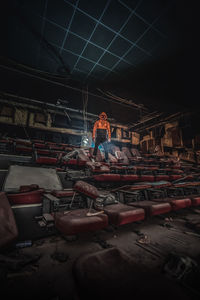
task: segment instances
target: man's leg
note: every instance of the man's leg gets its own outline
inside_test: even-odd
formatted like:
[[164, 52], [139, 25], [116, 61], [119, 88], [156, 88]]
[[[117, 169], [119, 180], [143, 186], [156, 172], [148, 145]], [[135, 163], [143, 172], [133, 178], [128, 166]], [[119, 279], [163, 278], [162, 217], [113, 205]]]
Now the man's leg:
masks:
[[107, 162], [108, 158], [108, 142], [106, 141], [103, 143], [102, 144], [104, 149], [105, 155], [105, 159]]
[[95, 143], [94, 152], [93, 150], [93, 155], [96, 156], [97, 154], [98, 146], [100, 145], [100, 141], [98, 137], [97, 136]]

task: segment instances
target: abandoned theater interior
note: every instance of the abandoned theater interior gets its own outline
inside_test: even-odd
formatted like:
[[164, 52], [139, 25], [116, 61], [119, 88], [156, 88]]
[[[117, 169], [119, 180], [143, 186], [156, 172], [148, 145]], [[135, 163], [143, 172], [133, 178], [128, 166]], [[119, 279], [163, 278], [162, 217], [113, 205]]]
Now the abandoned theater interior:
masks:
[[192, 2], [168, 0], [9, 0], [2, 5], [3, 19], [0, 53], [0, 270], [0, 289], [3, 299], [41, 299], [45, 300], [120, 299], [200, 299], [200, 124], [199, 85], [195, 71], [197, 60], [194, 43], [197, 38], [197, 9]]

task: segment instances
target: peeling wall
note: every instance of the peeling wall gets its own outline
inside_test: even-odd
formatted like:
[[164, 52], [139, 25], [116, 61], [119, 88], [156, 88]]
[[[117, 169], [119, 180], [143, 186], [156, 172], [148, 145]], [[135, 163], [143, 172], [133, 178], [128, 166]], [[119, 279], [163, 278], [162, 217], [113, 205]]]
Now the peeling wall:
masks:
[[[19, 103], [3, 100], [0, 99], [0, 123], [2, 123], [1, 128], [3, 124], [11, 124], [14, 126], [20, 126], [34, 129], [38, 129], [55, 133], [69, 134], [81, 137], [84, 133], [84, 130], [79, 130], [72, 127], [68, 128], [60, 128], [53, 126], [52, 121], [52, 114], [55, 114], [64, 116], [65, 114], [61, 111], [56, 111], [52, 109], [45, 109], [38, 107], [40, 106]], [[116, 136], [111, 139], [114, 141], [125, 143], [132, 145], [139, 145], [139, 135], [136, 133], [132, 133], [128, 131], [128, 127], [117, 124], [111, 124], [111, 133], [116, 129]], [[12, 106], [13, 108], [13, 117], [6, 117], [1, 114], [1, 107]], [[45, 122], [38, 122], [36, 115], [37, 113], [45, 115]], [[126, 132], [127, 136], [123, 136]]]

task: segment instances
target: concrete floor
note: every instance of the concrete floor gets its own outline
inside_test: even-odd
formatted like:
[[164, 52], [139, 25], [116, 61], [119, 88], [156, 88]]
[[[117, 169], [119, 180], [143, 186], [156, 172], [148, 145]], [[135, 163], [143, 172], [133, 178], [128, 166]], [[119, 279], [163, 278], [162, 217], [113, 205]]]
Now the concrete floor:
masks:
[[[6, 255], [16, 254], [19, 255], [40, 255], [40, 259], [37, 262], [29, 264], [17, 271], [9, 271], [1, 277], [1, 282], [5, 295], [2, 299], [13, 299], [19, 296], [22, 299], [48, 299], [50, 300], [77, 299], [76, 292], [76, 286], [72, 272], [74, 262], [81, 256], [87, 253], [94, 253], [107, 247], [116, 247], [122, 250], [133, 259], [138, 266], [143, 270], [151, 270], [157, 274], [161, 274], [162, 268], [168, 254], [173, 252], [191, 257], [200, 264], [200, 237], [185, 232], [195, 232], [185, 227], [185, 222], [191, 220], [200, 220], [200, 211], [193, 209], [186, 209], [176, 213], [174, 212], [164, 216], [155, 217], [145, 221], [130, 224], [119, 227], [111, 227], [94, 233], [80, 234], [79, 236], [70, 238], [62, 237], [59, 233], [51, 236], [34, 241], [32, 247], [25, 248], [8, 253]], [[176, 283], [182, 290], [187, 299], [200, 299], [200, 288], [198, 291], [199, 295], [184, 287]], [[146, 235], [150, 243], [146, 245], [138, 242], [142, 233]], [[61, 261], [54, 258], [55, 254], [60, 254]], [[162, 225], [164, 224], [171, 224], [171, 228]], [[171, 221], [164, 218], [171, 217]], [[172, 299], [174, 298], [172, 290]], [[138, 299], [133, 297], [132, 299]]]

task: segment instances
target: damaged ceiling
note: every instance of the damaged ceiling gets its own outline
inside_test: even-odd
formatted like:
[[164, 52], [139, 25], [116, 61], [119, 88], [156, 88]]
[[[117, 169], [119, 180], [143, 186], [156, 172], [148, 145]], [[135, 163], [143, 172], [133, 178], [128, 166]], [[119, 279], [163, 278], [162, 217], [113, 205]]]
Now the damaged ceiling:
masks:
[[196, 89], [193, 72], [195, 55], [192, 51], [194, 27], [193, 16], [194, 7], [188, 7], [184, 1], [156, 0], [103, 0], [99, 1], [83, 0], [43, 0], [39, 1], [9, 0], [4, 15], [6, 16], [4, 24], [5, 42], [1, 50], [1, 56], [0, 71], [3, 79], [1, 83], [1, 92], [4, 92], [47, 102], [56, 103], [58, 99], [63, 99], [68, 107], [81, 109], [83, 105], [82, 89], [89, 91], [87, 111], [97, 114], [104, 109], [116, 121], [130, 126], [151, 113], [161, 113], [161, 117], [181, 111], [196, 110], [194, 96]]

